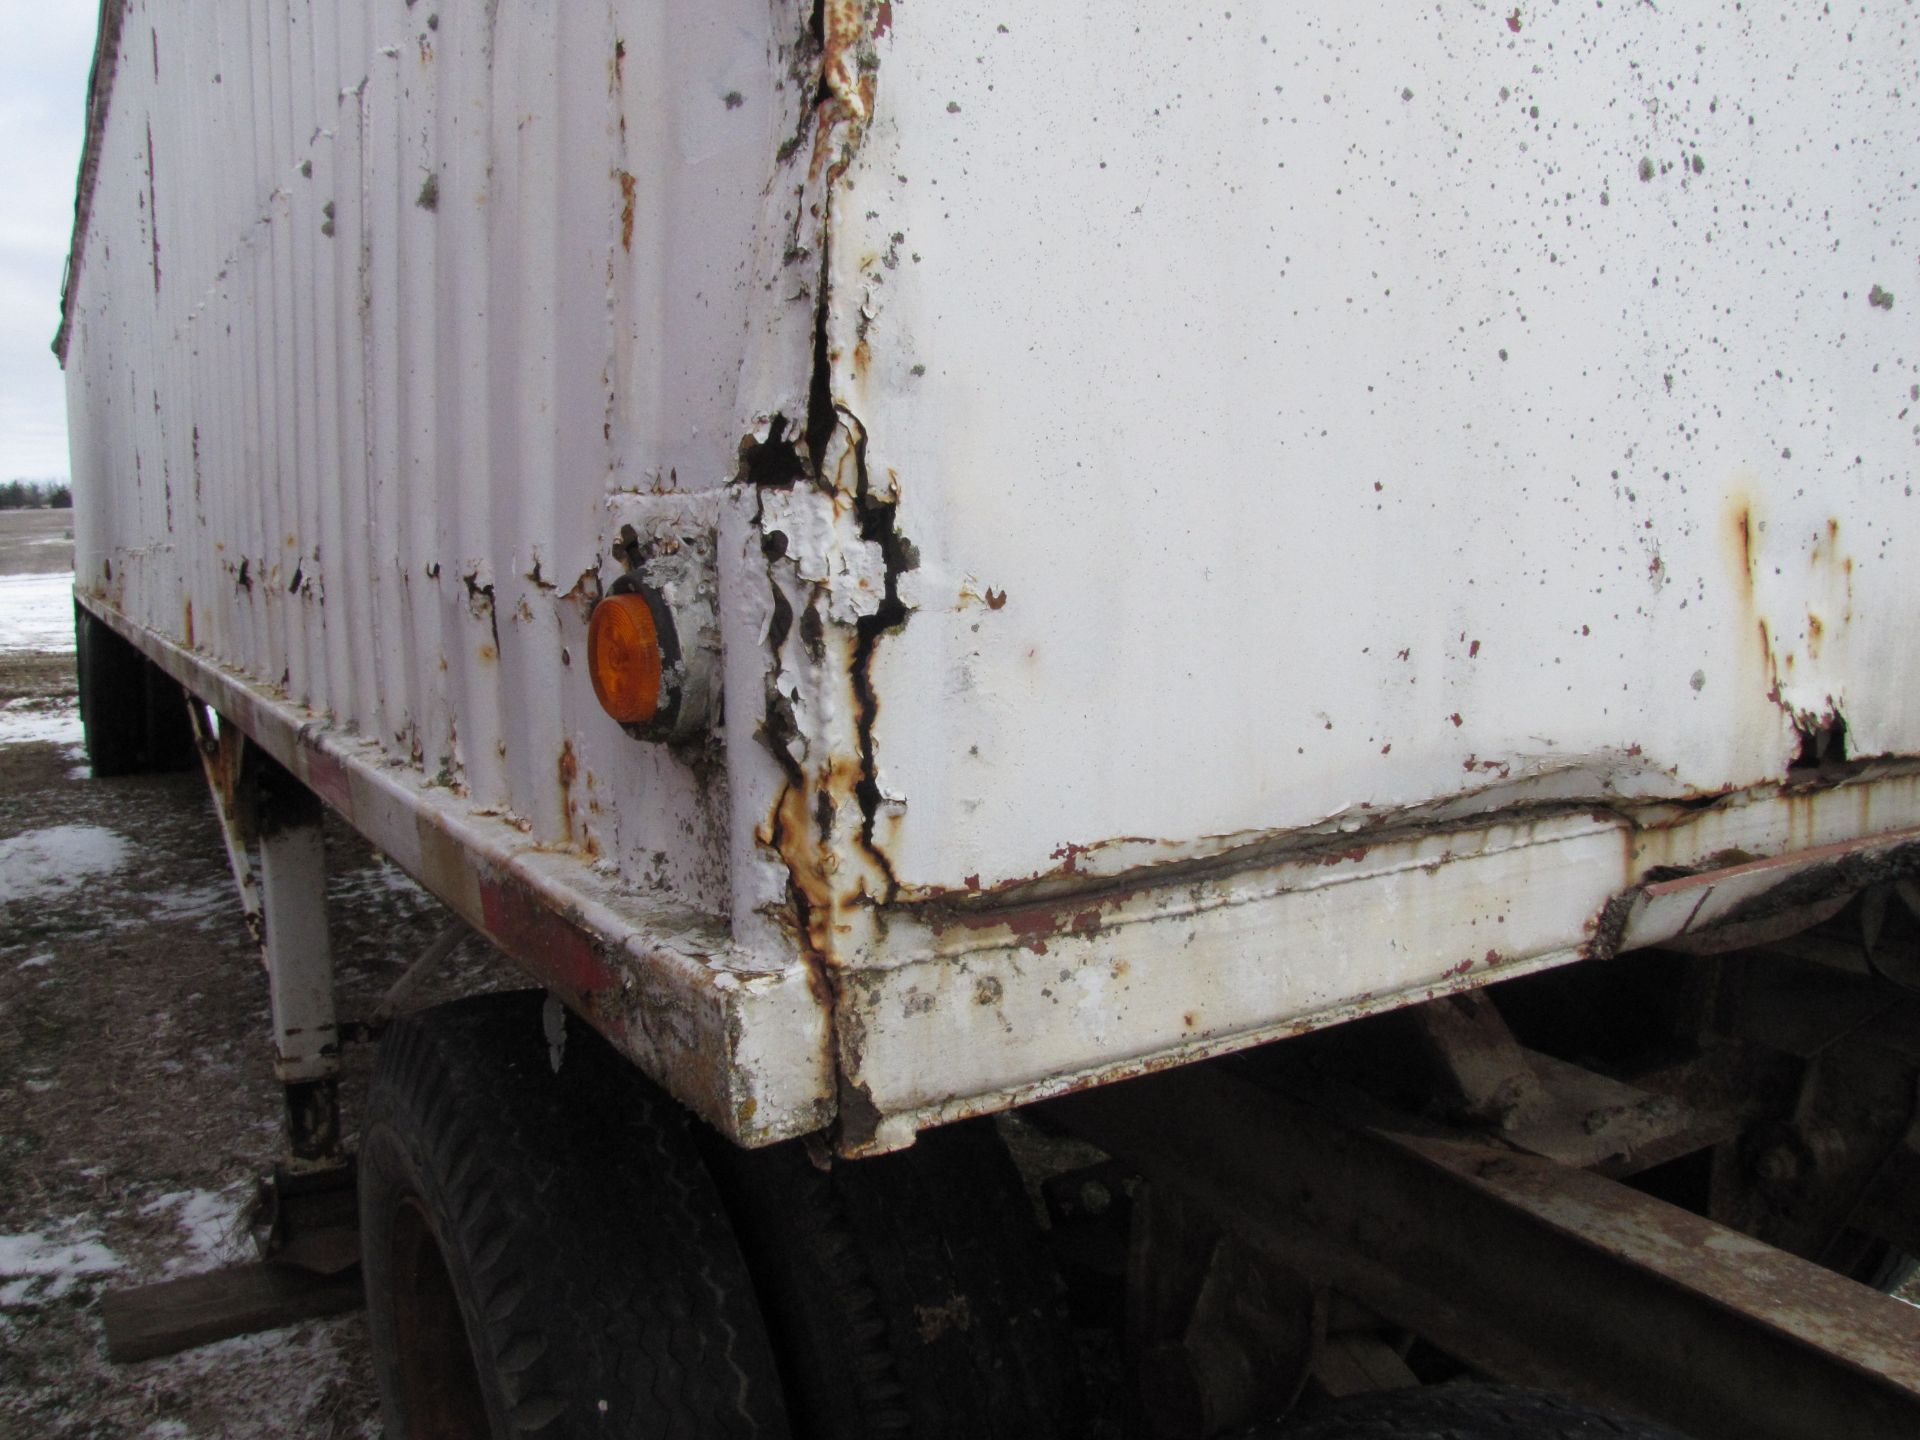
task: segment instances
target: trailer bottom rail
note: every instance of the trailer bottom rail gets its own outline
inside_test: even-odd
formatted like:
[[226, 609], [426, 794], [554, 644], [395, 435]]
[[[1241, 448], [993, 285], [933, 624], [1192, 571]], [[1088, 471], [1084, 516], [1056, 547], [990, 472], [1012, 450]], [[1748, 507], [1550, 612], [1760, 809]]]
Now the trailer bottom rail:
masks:
[[1846, 1434], [1859, 1440], [1920, 1435], [1920, 1310], [1610, 1179], [1485, 1141], [1432, 1130], [1353, 1092], [1205, 1065], [1061, 1098], [1044, 1107], [1052, 1119], [1191, 1201], [1270, 1261], [1347, 1295], [1489, 1376], [1608, 1400], [1706, 1440]]

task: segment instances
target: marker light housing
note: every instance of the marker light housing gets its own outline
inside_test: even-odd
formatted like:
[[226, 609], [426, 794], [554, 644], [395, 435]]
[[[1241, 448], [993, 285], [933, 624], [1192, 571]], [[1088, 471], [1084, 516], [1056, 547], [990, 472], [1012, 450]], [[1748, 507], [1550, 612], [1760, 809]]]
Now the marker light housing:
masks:
[[664, 659], [660, 626], [655, 615], [655, 606], [643, 592], [631, 591], [607, 595], [591, 614], [588, 635], [588, 669], [597, 700], [612, 717], [626, 725], [650, 726], [662, 710]]

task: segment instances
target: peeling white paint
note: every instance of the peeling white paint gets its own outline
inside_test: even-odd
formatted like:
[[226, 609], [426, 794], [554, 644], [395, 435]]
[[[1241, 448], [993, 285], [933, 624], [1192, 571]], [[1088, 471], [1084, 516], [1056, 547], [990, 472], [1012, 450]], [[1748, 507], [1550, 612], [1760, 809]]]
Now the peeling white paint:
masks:
[[[68, 329], [82, 589], [278, 745], [336, 765], [357, 821], [471, 914], [483, 853], [615, 941], [629, 1047], [683, 1096], [755, 1096], [754, 1134], [787, 1133], [841, 1105], [846, 1149], [885, 1148], [923, 1124], [1580, 956], [1608, 903], [1657, 864], [1699, 865], [1723, 843], [1774, 854], [1920, 824], [1910, 774], [1897, 762], [1812, 794], [1796, 761], [1920, 754], [1920, 570], [1907, 555], [1920, 393], [1907, 288], [1920, 205], [1907, 174], [1919, 81], [1912, 9], [1548, 8], [1519, 27], [1480, 4], [1372, 8], [885, 5], [799, 0], [659, 8], [624, 0], [599, 10], [440, 16], [355, 3], [316, 16], [311, 36], [205, 11], [152, 35], [131, 20]], [[723, 719], [709, 744], [639, 745], [594, 707], [583, 671], [585, 625], [629, 526], [650, 545], [711, 528]]]

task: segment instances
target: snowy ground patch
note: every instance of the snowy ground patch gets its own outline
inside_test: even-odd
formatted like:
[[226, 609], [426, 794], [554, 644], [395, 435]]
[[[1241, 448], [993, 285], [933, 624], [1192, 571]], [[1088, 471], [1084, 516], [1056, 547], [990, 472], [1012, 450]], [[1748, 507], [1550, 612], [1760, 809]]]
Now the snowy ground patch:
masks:
[[432, 897], [396, 865], [380, 856], [370, 864], [353, 870], [336, 871], [329, 876], [328, 892], [330, 900], [350, 902], [399, 897], [407, 902], [431, 903]]
[[49, 827], [0, 839], [0, 903], [61, 896], [83, 880], [122, 869], [131, 857], [132, 847], [123, 837], [104, 827], [74, 824]]
[[186, 1252], [167, 1260], [167, 1273], [198, 1273], [245, 1259], [240, 1217], [246, 1186], [234, 1186], [222, 1191], [190, 1190], [165, 1193], [139, 1209], [142, 1216], [155, 1216], [172, 1213], [185, 1242]]
[[[373, 1440], [380, 1434], [379, 1421], [370, 1417], [356, 1426], [347, 1418], [359, 1397], [341, 1393], [342, 1358], [339, 1337], [349, 1322], [337, 1321], [231, 1339], [150, 1363], [142, 1378], [152, 1385], [195, 1392], [213, 1388], [247, 1396], [245, 1429], [225, 1427], [214, 1433], [257, 1440], [308, 1440], [316, 1434], [357, 1435]], [[189, 1436], [204, 1433], [189, 1428]]]
[[54, 573], [0, 576], [0, 654], [36, 653], [72, 653], [75, 641], [71, 570]]
[[193, 924], [202, 929], [220, 927], [235, 922], [240, 913], [234, 887], [230, 883], [213, 882], [196, 886], [178, 886], [148, 893], [147, 910], [142, 914], [115, 921], [116, 928], [150, 924], [157, 920]]
[[35, 743], [53, 743], [76, 747], [82, 745], [84, 733], [76, 702], [70, 698], [54, 701], [23, 697], [0, 705], [0, 745]]
[[98, 1241], [97, 1232], [82, 1231], [65, 1238], [34, 1232], [0, 1235], [0, 1307], [22, 1307], [61, 1299], [85, 1278], [119, 1270], [124, 1265], [119, 1256]]

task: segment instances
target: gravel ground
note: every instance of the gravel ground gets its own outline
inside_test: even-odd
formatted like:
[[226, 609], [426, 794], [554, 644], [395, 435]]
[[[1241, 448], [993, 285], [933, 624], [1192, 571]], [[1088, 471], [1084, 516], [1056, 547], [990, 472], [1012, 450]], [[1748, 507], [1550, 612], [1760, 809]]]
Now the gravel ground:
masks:
[[[70, 512], [0, 512], [0, 1435], [205, 1440], [221, 1437], [377, 1438], [364, 1318], [359, 1314], [226, 1342], [172, 1358], [124, 1366], [107, 1362], [97, 1304], [102, 1292], [251, 1257], [239, 1220], [254, 1177], [270, 1167], [279, 1149], [279, 1102], [269, 1063], [266, 983], [243, 926], [205, 784], [197, 773], [96, 781], [85, 766], [73, 689], [70, 608]], [[447, 920], [445, 910], [349, 831], [329, 828], [330, 908], [345, 1016], [363, 1013]], [[425, 1000], [507, 981], [499, 958], [470, 940]], [[348, 1124], [370, 1055], [349, 1054]]]

